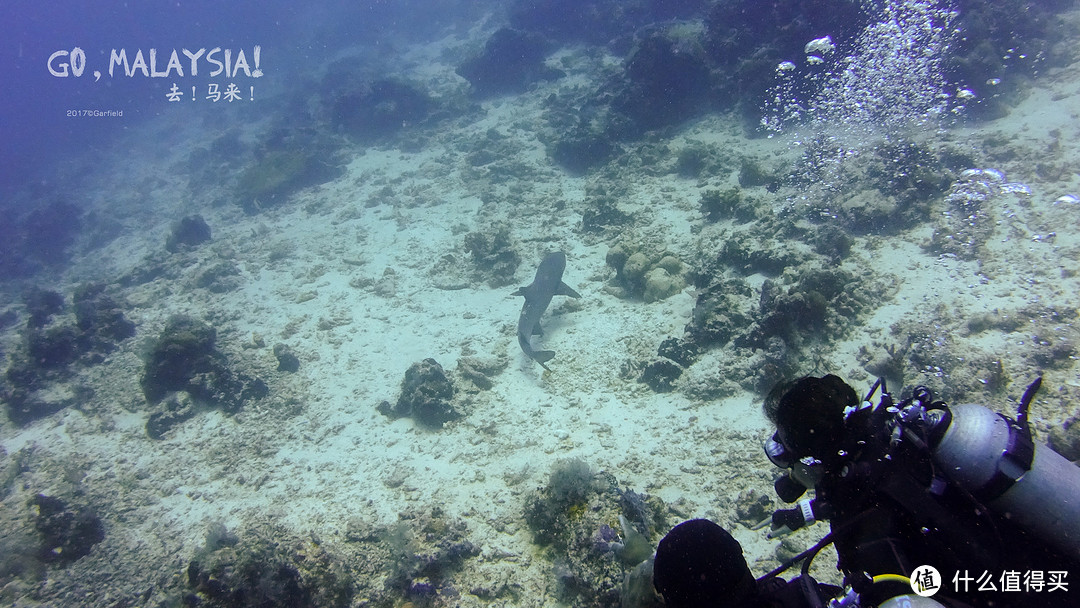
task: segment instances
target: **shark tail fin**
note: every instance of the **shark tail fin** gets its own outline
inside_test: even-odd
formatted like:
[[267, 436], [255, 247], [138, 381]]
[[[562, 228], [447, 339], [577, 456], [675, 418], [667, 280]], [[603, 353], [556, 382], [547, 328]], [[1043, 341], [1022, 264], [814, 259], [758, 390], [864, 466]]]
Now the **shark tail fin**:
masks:
[[540, 364], [544, 369], [550, 371], [548, 367], [544, 364], [555, 356], [555, 351], [535, 351], [532, 355], [533, 360]]

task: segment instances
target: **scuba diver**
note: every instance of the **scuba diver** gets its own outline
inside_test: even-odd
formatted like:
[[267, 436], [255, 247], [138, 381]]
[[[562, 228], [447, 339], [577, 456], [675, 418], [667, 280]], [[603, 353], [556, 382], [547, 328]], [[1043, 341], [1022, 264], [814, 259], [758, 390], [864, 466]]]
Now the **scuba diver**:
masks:
[[[741, 545], [722, 527], [706, 519], [696, 519], [680, 523], [662, 539], [652, 560], [651, 569], [654, 589], [663, 599], [663, 604], [644, 604], [669, 608], [835, 608], [867, 606], [859, 603], [859, 596], [853, 590], [816, 582], [808, 573], [810, 560], [805, 560], [802, 574], [789, 582], [777, 576], [795, 560], [758, 579], [754, 578], [743, 555]], [[924, 597], [902, 594], [880, 604], [881, 608], [943, 608], [943, 604]], [[812, 549], [817, 550], [826, 544], [820, 543]], [[809, 551], [795, 558], [808, 557]]]
[[653, 584], [668, 608], [764, 608], [768, 607], [799, 608], [806, 606], [823, 606], [826, 599], [837, 595], [843, 589], [829, 585], [820, 585], [807, 575], [789, 582], [773, 577], [755, 580], [743, 556], [741, 545], [722, 527], [706, 519], [695, 519], [678, 524], [661, 540], [653, 560]]
[[[772, 523], [772, 535], [780, 535], [819, 520], [828, 520], [832, 531], [818, 544], [751, 584], [746, 579], [739, 543], [703, 524], [673, 530], [660, 544], [654, 563], [654, 586], [671, 606], [822, 606], [831, 593], [809, 577], [809, 564], [817, 552], [831, 542], [835, 546], [846, 589], [840, 597], [833, 594], [829, 606], [946, 606], [950, 607], [1077, 606], [1063, 579], [1080, 566], [1080, 469], [1031, 437], [1027, 411], [1042, 379], [1035, 381], [1025, 392], [1014, 419], [972, 403], [953, 407], [934, 399], [926, 387], [916, 387], [911, 397], [895, 404], [880, 379], [861, 401], [854, 389], [835, 376], [807, 377], [776, 386], [765, 401], [765, 412], [778, 429], [765, 446], [770, 460], [786, 472], [774, 485], [779, 497], [797, 508], [777, 510], [762, 526]], [[933, 599], [913, 595], [910, 576], [923, 564], [937, 568], [941, 578]], [[802, 558], [802, 575], [787, 584], [778, 575]], [[1043, 576], [1052, 573], [1063, 583], [1048, 592]], [[713, 550], [686, 540], [713, 539]], [[692, 602], [680, 602], [679, 597], [702, 590]], [[880, 387], [882, 396], [876, 406], [870, 400]], [[812, 499], [802, 498], [807, 489], [815, 492]], [[721, 598], [747, 598], [733, 603]]]

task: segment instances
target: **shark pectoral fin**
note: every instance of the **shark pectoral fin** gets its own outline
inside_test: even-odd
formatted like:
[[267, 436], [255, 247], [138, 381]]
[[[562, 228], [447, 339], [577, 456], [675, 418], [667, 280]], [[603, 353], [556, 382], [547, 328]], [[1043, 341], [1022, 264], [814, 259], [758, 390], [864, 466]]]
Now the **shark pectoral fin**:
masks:
[[534, 335], [543, 336], [544, 334], [543, 330], [539, 322], [537, 322], [534, 326], [532, 331], [532, 335]]
[[514, 296], [523, 296], [527, 295], [525, 293], [526, 287], [521, 287], [509, 295]]
[[555, 351], [535, 351], [532, 356], [533, 360], [540, 364], [544, 369], [550, 371], [550, 369], [544, 364], [555, 356]]
[[570, 287], [564, 283], [560, 282], [554, 293], [556, 295], [560, 295], [567, 296], [575, 298], [581, 298], [580, 294]]

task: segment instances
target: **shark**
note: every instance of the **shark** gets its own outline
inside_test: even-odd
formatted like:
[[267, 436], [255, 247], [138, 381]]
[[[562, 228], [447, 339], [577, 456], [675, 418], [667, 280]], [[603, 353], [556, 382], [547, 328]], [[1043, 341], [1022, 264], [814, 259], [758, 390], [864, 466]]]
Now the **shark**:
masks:
[[566, 255], [562, 252], [554, 252], [546, 255], [538, 266], [533, 282], [529, 285], [520, 288], [511, 295], [524, 297], [525, 301], [519, 317], [517, 332], [520, 347], [527, 356], [541, 365], [546, 371], [551, 370], [544, 364], [555, 356], [554, 351], [539, 351], [533, 350], [530, 340], [532, 334], [543, 335], [539, 320], [556, 294], [580, 299], [581, 295], [561, 281], [566, 264]]

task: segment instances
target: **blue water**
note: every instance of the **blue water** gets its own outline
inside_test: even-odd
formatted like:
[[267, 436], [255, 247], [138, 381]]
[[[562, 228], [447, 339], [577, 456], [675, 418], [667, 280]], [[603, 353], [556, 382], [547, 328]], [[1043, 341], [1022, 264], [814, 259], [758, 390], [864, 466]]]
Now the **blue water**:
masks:
[[[123, 48], [132, 64], [139, 49], [149, 64], [149, 49], [159, 50], [158, 71], [165, 70], [172, 49], [244, 49], [250, 58], [254, 45], [262, 46], [264, 77], [279, 84], [317, 70], [326, 58], [346, 47], [372, 45], [389, 36], [421, 36], [453, 7], [430, 9], [425, 2], [384, 0], [320, 2], [308, 7], [284, 2], [231, 2], [155, 0], [147, 2], [56, 3], [43, 4], [25, 0], [4, 2], [0, 27], [0, 129], [4, 139], [0, 152], [0, 191], [10, 192], [30, 179], [47, 180], [51, 163], [91, 147], [106, 147], [112, 135], [168, 110], [166, 94], [174, 82], [185, 90], [211, 82], [209, 63], [203, 62], [199, 76], [161, 77], [128, 76], [119, 68], [108, 74], [110, 54]], [[55, 52], [70, 53], [77, 47], [85, 53], [85, 72], [81, 75], [55, 76], [50, 71], [50, 58]], [[82, 110], [123, 111], [123, 118], [78, 116]], [[236, 79], [247, 97], [257, 80], [242, 76]], [[71, 60], [67, 54], [53, 58], [53, 68], [60, 73]], [[188, 58], [181, 54], [180, 58], [188, 68]], [[96, 82], [93, 71], [103, 72]]]

